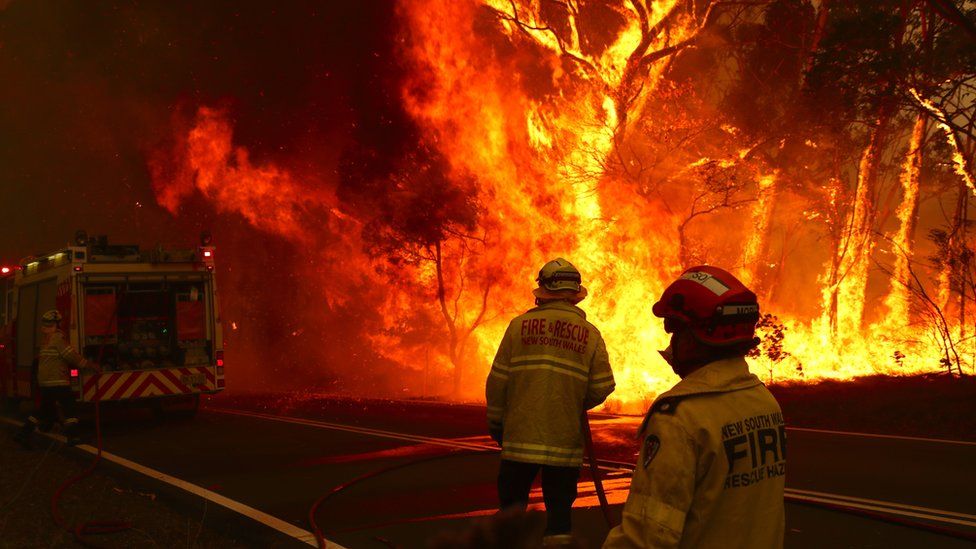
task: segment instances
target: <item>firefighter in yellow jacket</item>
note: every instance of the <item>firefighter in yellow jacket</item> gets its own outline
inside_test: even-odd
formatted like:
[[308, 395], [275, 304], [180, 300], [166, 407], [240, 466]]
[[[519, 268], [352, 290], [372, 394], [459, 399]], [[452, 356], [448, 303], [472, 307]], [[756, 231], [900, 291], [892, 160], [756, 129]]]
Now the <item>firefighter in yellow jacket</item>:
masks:
[[498, 482], [501, 509], [525, 508], [534, 479], [541, 469], [543, 497], [547, 513], [546, 546], [570, 543], [571, 507], [577, 496], [577, 484], [583, 453], [581, 422], [585, 411], [602, 403], [615, 387], [605, 343], [598, 329], [586, 319], [586, 313], [576, 306], [587, 294], [578, 270], [567, 260], [559, 258], [545, 264], [539, 274], [534, 292], [537, 306], [511, 321], [499, 347], [486, 382], [487, 415], [490, 435], [502, 448]]
[[73, 445], [79, 442], [77, 431], [78, 421], [76, 410], [75, 396], [70, 386], [70, 370], [82, 368], [91, 365], [83, 357], [66, 342], [59, 326], [63, 316], [56, 310], [50, 310], [41, 317], [42, 344], [38, 363], [37, 378], [40, 394], [40, 408], [30, 416], [15, 438], [24, 446], [30, 449], [33, 432], [40, 425], [47, 429], [58, 419], [57, 406], [60, 406], [63, 417], [62, 429], [69, 445]]
[[782, 547], [784, 531], [784, 492], [786, 465], [786, 431], [779, 404], [758, 378], [749, 371], [743, 356], [759, 343], [754, 334], [760, 311], [755, 295], [725, 270], [702, 265], [688, 270], [669, 286], [653, 308], [653, 314], [664, 319], [665, 329], [671, 336], [671, 345], [662, 354], [682, 380], [655, 400], [639, 430], [641, 446], [621, 525], [611, 531], [603, 548], [738, 548], [761, 549]]

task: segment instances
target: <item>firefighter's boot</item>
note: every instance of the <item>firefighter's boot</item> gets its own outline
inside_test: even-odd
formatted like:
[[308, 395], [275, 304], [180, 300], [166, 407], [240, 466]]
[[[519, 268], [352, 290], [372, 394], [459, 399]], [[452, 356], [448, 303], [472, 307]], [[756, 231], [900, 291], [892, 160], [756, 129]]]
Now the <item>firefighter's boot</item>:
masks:
[[78, 419], [72, 418], [65, 421], [63, 432], [66, 439], [66, 444], [69, 446], [75, 446], [81, 443], [82, 441], [78, 433]]
[[32, 421], [26, 421], [18, 432], [13, 436], [14, 440], [22, 447], [27, 450], [33, 450], [33, 434], [36, 427]]

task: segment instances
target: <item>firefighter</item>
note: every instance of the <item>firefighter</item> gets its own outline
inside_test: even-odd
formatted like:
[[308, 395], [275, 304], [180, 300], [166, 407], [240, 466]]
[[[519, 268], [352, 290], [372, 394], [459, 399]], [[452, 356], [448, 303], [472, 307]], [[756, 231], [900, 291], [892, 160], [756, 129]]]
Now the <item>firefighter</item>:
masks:
[[782, 547], [784, 531], [784, 486], [786, 459], [786, 435], [781, 409], [773, 396], [756, 376], [750, 373], [744, 356], [760, 342], [754, 335], [760, 312], [756, 296], [728, 272], [714, 267], [702, 266], [689, 269], [667, 288], [652, 310], [654, 315], [664, 319], [665, 331], [671, 334], [671, 345], [661, 353], [681, 380], [654, 401], [638, 432], [641, 446], [621, 525], [611, 531], [603, 548], [767, 548]]
[[577, 483], [583, 454], [582, 423], [585, 411], [602, 403], [615, 387], [605, 343], [598, 329], [586, 319], [586, 313], [576, 305], [588, 294], [579, 271], [567, 260], [559, 258], [545, 264], [540, 271], [534, 292], [536, 307], [517, 317], [510, 323], [499, 347], [486, 382], [487, 417], [490, 435], [502, 448], [497, 484], [501, 510], [525, 509], [532, 484], [541, 470], [543, 496], [547, 515], [544, 546], [571, 545], [571, 507], [577, 496]]
[[27, 420], [16, 438], [25, 448], [30, 448], [33, 433], [39, 425], [46, 430], [51, 427], [58, 417], [56, 406], [60, 406], [63, 418], [62, 429], [69, 445], [75, 445], [80, 441], [77, 434], [78, 424], [75, 397], [70, 386], [70, 369], [79, 369], [90, 366], [94, 367], [67, 343], [62, 333], [59, 329], [62, 316], [57, 310], [50, 310], [43, 314], [41, 321], [42, 344], [38, 363], [37, 378], [40, 394], [40, 407]]

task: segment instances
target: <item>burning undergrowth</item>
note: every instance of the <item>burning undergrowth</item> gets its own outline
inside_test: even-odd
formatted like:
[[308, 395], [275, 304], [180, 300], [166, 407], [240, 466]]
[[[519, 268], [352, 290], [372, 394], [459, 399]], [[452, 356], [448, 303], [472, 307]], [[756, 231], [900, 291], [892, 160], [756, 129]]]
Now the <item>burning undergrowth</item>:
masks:
[[[786, 0], [756, 3], [690, 2], [533, 3], [489, 0], [481, 4], [425, 0], [405, 0], [397, 6], [396, 72], [389, 101], [360, 120], [370, 131], [355, 135], [332, 173], [303, 169], [300, 161], [257, 160], [234, 137], [230, 111], [201, 106], [153, 165], [158, 201], [177, 215], [183, 202], [200, 196], [296, 249], [287, 282], [300, 288], [303, 324], [326, 326], [300, 351], [345, 390], [478, 396], [491, 355], [509, 317], [529, 306], [534, 269], [553, 256], [566, 256], [580, 266], [591, 295], [582, 305], [606, 337], [619, 386], [608, 409], [637, 410], [675, 379], [656, 353], [667, 338], [649, 308], [671, 278], [689, 265], [712, 262], [732, 269], [762, 296], [764, 345], [753, 359], [756, 371], [771, 382], [935, 371], [972, 372], [972, 352], [967, 223], [973, 143], [946, 138], [973, 105], [943, 93], [950, 72], [961, 90], [969, 80], [930, 62], [939, 55], [951, 56], [972, 75], [972, 55], [954, 46], [960, 31], [924, 10], [906, 12], [886, 3], [831, 6]], [[867, 18], [880, 33], [854, 34]], [[941, 229], [933, 243], [915, 235]], [[358, 360], [343, 363], [350, 349], [361, 349]], [[955, 201], [956, 216], [939, 213]], [[276, 297], [255, 295], [256, 307]], [[930, 122], [941, 112], [943, 129]]]

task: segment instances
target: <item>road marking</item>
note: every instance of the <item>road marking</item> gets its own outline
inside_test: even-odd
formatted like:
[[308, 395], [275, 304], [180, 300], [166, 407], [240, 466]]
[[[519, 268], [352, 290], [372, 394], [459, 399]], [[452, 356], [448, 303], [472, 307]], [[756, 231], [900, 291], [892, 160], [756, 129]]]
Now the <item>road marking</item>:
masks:
[[906, 510], [924, 512], [928, 513], [960, 518], [970, 520], [972, 526], [976, 526], [976, 515], [909, 505], [863, 498], [805, 490], [793, 489], [785, 490], [795, 495], [826, 498], [875, 505], [879, 505]]
[[914, 437], [910, 436], [890, 435], [870, 433], [853, 432], [795, 427], [787, 427], [787, 431], [796, 431], [822, 433], [873, 438], [891, 439], [940, 443], [972, 446], [976, 446], [976, 442], [934, 438]]
[[[976, 441], [968, 441], [948, 439], [919, 437], [903, 435], [893, 435], [874, 433], [855, 432], [812, 428], [797, 427], [787, 426], [787, 431], [793, 431], [819, 433], [870, 438], [890, 439], [911, 441], [949, 444], [969, 446], [976, 446]], [[594, 424], [600, 424], [607, 423], [607, 420], [596, 419], [591, 414], [591, 422]], [[613, 416], [622, 420], [633, 416]], [[639, 424], [640, 419], [638, 416], [634, 422], [635, 426]]]
[[[967, 514], [857, 497], [787, 488], [786, 492], [789, 497], [797, 500], [826, 503], [860, 509], [884, 512], [894, 515], [914, 517], [932, 521], [976, 527], [976, 515]], [[470, 440], [472, 436], [457, 440], [404, 434], [390, 431], [298, 418], [232, 409], [210, 408], [209, 411], [227, 414], [343, 431], [365, 434], [386, 438], [415, 442], [425, 442], [442, 446], [472, 449], [497, 450], [495, 446], [462, 442], [458, 440]], [[625, 463], [601, 460], [602, 464], [611, 464], [615, 467], [607, 467], [601, 464], [601, 470], [633, 472], [634, 465]], [[831, 433], [867, 436], [879, 436], [883, 438], [903, 438], [884, 435], [876, 435], [841, 432]], [[927, 439], [939, 442], [961, 442], [936, 439]]]
[[[317, 541], [313, 533], [242, 503], [189, 482], [169, 475], [103, 450], [102, 458], [151, 478], [196, 495], [269, 527], [300, 542], [317, 548]], [[87, 444], [80, 444], [74, 447], [93, 455], [97, 455], [97, 448]], [[44, 436], [64, 443], [66, 440], [64, 436], [48, 433], [39, 433]], [[15, 421], [3, 416], [0, 420], [15, 426], [22, 426], [22, 422]], [[327, 539], [327, 547], [338, 549], [347, 549], [342, 546]]]
[[[791, 490], [787, 489], [787, 497], [798, 500], [804, 501], [824, 503], [859, 509], [879, 512], [893, 515], [911, 517], [936, 522], [953, 524], [976, 528], [976, 521], [962, 520], [931, 514], [924, 512], [915, 512], [894, 508], [889, 502], [878, 502], [880, 505], [875, 505], [863, 504], [841, 499], [837, 499], [833, 497], [818, 497], [793, 494]], [[918, 509], [924, 509], [928, 511], [926, 508], [915, 508]]]
[[[787, 431], [800, 431], [874, 438], [883, 438], [914, 441], [976, 446], [976, 441], [965, 441], [949, 439], [932, 438], [844, 431], [797, 427], [788, 426]], [[591, 422], [595, 424], [609, 422], [616, 420], [632, 420], [635, 426], [639, 424], [644, 415], [617, 414], [592, 410], [588, 412]], [[431, 400], [403, 399], [387, 399], [383, 402], [422, 406], [427, 405], [447, 405], [442, 402]], [[452, 403], [448, 406], [485, 410], [485, 404]], [[323, 394], [317, 394], [311, 396], [341, 401], [351, 401], [358, 400], [350, 397], [346, 398]], [[219, 408], [207, 408], [212, 411], [219, 411]]]
[[251, 417], [273, 421], [344, 431], [413, 442], [421, 442], [454, 448], [498, 451], [498, 447], [493, 445], [469, 443], [448, 439], [407, 434], [363, 427], [312, 420], [232, 409], [218, 408], [209, 408], [208, 411], [238, 416]]
[[[501, 450], [495, 444], [479, 444], [460, 441], [471, 438], [459, 439], [449, 439], [419, 435], [413, 435], [396, 432], [329, 422], [282, 416], [225, 408], [208, 408], [208, 411], [219, 413], [300, 425], [370, 435], [383, 438], [413, 442], [420, 442], [445, 447], [497, 453]], [[598, 460], [600, 469], [612, 472], [619, 471], [632, 472], [633, 466], [605, 460]], [[614, 467], [609, 467], [605, 464], [612, 464]]]

